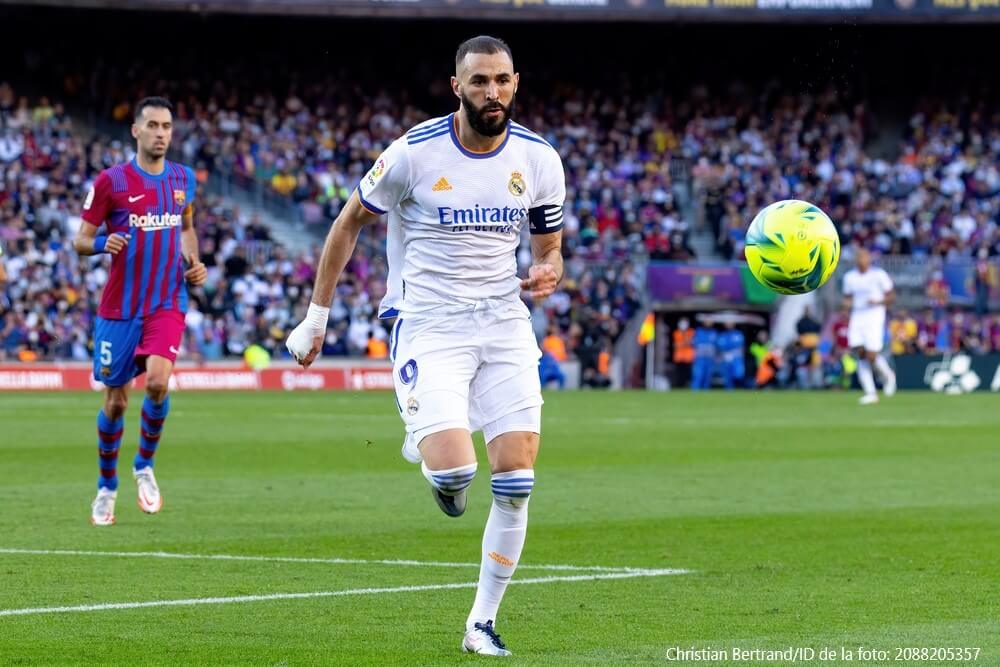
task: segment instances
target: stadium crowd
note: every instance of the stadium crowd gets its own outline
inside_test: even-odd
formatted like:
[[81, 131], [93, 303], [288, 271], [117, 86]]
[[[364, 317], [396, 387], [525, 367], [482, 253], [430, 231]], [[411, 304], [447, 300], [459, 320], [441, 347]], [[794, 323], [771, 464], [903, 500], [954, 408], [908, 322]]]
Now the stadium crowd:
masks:
[[[107, 274], [107, 257], [79, 259], [71, 250], [71, 240], [82, 221], [79, 216], [86, 191], [100, 170], [133, 157], [130, 145], [121, 141], [80, 137], [62, 106], [40, 98], [33, 106], [4, 83], [0, 90], [0, 212], [8, 280], [4, 287], [3, 328], [0, 334], [0, 359], [87, 359], [92, 314]], [[187, 351], [197, 358], [214, 359], [240, 355], [250, 344], [260, 344], [273, 354], [285, 355], [281, 342], [308, 305], [316, 249], [293, 257], [270, 240], [267, 227], [244, 211], [226, 205], [221, 198], [206, 196], [203, 187], [199, 191], [196, 223], [209, 279], [205, 287], [194, 291], [188, 319]], [[576, 217], [569, 224], [567, 248], [566, 276], [561, 291], [533, 309], [538, 333], [558, 359], [581, 358], [587, 377], [598, 376], [598, 359], [638, 309], [642, 282], [635, 268], [602, 251], [602, 239], [586, 230], [597, 227], [597, 221], [587, 222], [581, 235]], [[374, 310], [383, 293], [386, 268], [381, 243], [362, 244], [337, 288], [324, 354], [386, 356], [387, 323], [375, 319]], [[187, 159], [195, 126], [184, 116], [183, 103], [177, 106], [181, 159]], [[361, 171], [377, 146], [365, 142], [342, 177]], [[200, 148], [194, 161], [199, 182], [215, 176], [216, 161], [206, 163]], [[347, 194], [326, 202], [333, 217]], [[518, 256], [523, 267], [531, 260], [526, 242]], [[375, 229], [369, 238], [384, 239], [384, 230]], [[263, 149], [262, 163], [270, 163], [270, 149]], [[322, 199], [315, 189], [306, 205]], [[259, 178], [257, 170], [242, 174], [246, 178]], [[319, 183], [323, 177], [312, 173], [310, 182]], [[126, 110], [121, 124], [126, 125], [131, 110]], [[334, 173], [335, 160], [324, 173]], [[622, 261], [629, 253], [613, 256]]]
[[755, 99], [741, 96], [729, 104], [714, 98], [684, 129], [683, 144], [697, 161], [693, 174], [704, 201], [703, 213], [725, 256], [741, 258], [746, 222], [771, 201], [793, 198], [817, 203], [837, 224], [844, 247], [856, 242], [885, 254], [967, 258], [1000, 256], [1000, 114], [985, 101], [960, 103], [922, 100], [909, 118], [896, 159], [885, 159], [865, 151], [866, 142], [873, 139], [872, 120], [865, 103], [832, 86], [814, 95], [791, 96], [773, 92]]
[[[744, 222], [769, 200], [793, 197], [819, 202], [839, 224], [844, 243], [859, 241], [888, 253], [992, 257], [1000, 253], [996, 221], [1000, 206], [1000, 118], [977, 106], [957, 114], [928, 103], [917, 110], [908, 126], [901, 157], [891, 162], [864, 153], [872, 125], [865, 105], [832, 88], [810, 97], [791, 97], [770, 89], [749, 103], [745, 94], [716, 96], [699, 87], [676, 106], [654, 91], [637, 98], [627, 90], [556, 88], [544, 97], [519, 95], [517, 118], [558, 148], [566, 166], [565, 256], [568, 270], [561, 290], [543, 304], [533, 304], [536, 332], [545, 350], [558, 360], [576, 357], [584, 361], [584, 374], [598, 385], [605, 380], [607, 351], [639, 308], [643, 286], [630, 258], [686, 260], [694, 256], [688, 242], [685, 189], [675, 184], [672, 167], [690, 165], [696, 192], [704, 194], [703, 212], [726, 256], [740, 257]], [[135, 79], [98, 84], [110, 120], [124, 130], [139, 92], [164, 94], [176, 101], [175, 158], [195, 166], [200, 183], [210, 178], [267, 189], [279, 201], [290, 202], [306, 229], [325, 230], [378, 152], [410, 126], [428, 117], [416, 101], [378, 91], [367, 95], [334, 73], [307, 85], [294, 76], [279, 95], [271, 85], [250, 86], [242, 74], [210, 82], [184, 77]], [[101, 169], [132, 157], [128, 141], [80, 137], [62, 105], [43, 96], [31, 102], [4, 83], [0, 87], [0, 228], [8, 269], [0, 354], [7, 358], [87, 359], [90, 317], [106, 272], [103, 259], [78, 259], [69, 247], [88, 185]], [[253, 342], [283, 356], [282, 339], [307, 306], [316, 250], [293, 256], [270, 240], [267, 228], [249, 214], [201, 191], [197, 223], [210, 282], [195, 293], [188, 319], [188, 352], [206, 360], [237, 355]], [[384, 229], [374, 229], [349, 266], [333, 304], [325, 354], [385, 356], [388, 326], [373, 317], [385, 277]], [[65, 95], [84, 87], [67, 76]], [[522, 268], [531, 258], [526, 243], [518, 254]], [[446, 100], [447, 91], [431, 89], [430, 96]]]

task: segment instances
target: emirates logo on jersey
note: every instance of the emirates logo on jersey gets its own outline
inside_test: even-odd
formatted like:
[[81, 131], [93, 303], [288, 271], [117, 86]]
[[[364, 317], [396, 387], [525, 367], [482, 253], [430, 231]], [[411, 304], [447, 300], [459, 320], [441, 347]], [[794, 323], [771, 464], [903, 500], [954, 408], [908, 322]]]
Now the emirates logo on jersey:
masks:
[[179, 226], [183, 217], [179, 214], [163, 214], [159, 215], [153, 214], [141, 215], [131, 214], [129, 217], [129, 226], [140, 229], [147, 232]]

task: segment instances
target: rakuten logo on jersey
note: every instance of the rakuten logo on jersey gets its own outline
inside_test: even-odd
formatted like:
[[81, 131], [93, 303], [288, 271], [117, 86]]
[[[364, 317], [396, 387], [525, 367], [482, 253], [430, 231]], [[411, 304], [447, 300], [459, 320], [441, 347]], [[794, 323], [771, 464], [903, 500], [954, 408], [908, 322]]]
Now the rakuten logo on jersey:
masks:
[[167, 214], [157, 215], [153, 214], [141, 215], [131, 214], [129, 217], [129, 226], [141, 229], [144, 231], [151, 231], [175, 227], [181, 224], [182, 215], [178, 214]]

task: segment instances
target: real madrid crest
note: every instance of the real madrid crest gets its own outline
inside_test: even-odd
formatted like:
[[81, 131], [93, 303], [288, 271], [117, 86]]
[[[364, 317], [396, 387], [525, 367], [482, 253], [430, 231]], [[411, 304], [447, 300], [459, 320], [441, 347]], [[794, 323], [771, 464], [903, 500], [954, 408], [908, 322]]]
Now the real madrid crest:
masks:
[[184, 190], [173, 190], [173, 196], [175, 204], [179, 206], [183, 206], [186, 201], [186, 194]]
[[419, 403], [416, 398], [410, 396], [407, 400], [407, 411], [410, 416], [414, 415], [418, 412], [419, 408]]
[[520, 172], [515, 171], [511, 173], [511, 178], [508, 184], [509, 191], [515, 196], [521, 197], [526, 192], [526, 184]]

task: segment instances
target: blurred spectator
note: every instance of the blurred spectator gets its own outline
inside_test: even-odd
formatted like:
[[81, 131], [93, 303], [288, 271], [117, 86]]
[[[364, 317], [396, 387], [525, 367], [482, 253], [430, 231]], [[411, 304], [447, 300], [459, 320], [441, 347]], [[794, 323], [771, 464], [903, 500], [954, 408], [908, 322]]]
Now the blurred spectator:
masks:
[[544, 353], [548, 353], [556, 362], [562, 362], [568, 359], [566, 348], [566, 344], [563, 338], [560, 334], [556, 323], [549, 326], [548, 333], [542, 342], [541, 348]]
[[695, 359], [694, 336], [694, 330], [690, 328], [690, 324], [688, 318], [682, 317], [678, 322], [677, 328], [672, 332], [672, 359], [675, 371], [674, 387], [685, 387], [690, 384], [692, 375], [692, 367]]
[[726, 389], [731, 390], [737, 387], [742, 387], [745, 375], [745, 362], [744, 358], [745, 352], [745, 341], [743, 333], [735, 327], [734, 322], [728, 322], [723, 330], [719, 335], [717, 341], [722, 372]]
[[544, 350], [539, 362], [539, 371], [540, 381], [543, 389], [547, 387], [554, 382], [562, 390], [565, 386], [566, 377], [559, 365], [558, 361], [552, 353]]
[[918, 327], [916, 320], [909, 315], [904, 309], [893, 315], [889, 322], [890, 351], [894, 355], [915, 353], [917, 351]]
[[820, 332], [822, 328], [820, 323], [813, 315], [811, 308], [806, 307], [803, 312], [802, 316], [796, 324], [796, 329], [800, 344], [807, 349], [814, 349], [818, 346]]
[[949, 302], [950, 298], [950, 288], [944, 279], [941, 269], [935, 269], [932, 273], [925, 290], [928, 302], [932, 309], [935, 317], [940, 317], [943, 313]]
[[692, 341], [694, 348], [694, 361], [692, 369], [692, 390], [706, 390], [710, 388], [715, 365], [716, 357], [718, 351], [717, 344], [718, 333], [713, 327], [705, 325], [699, 325], [695, 330]]
[[991, 264], [988, 260], [988, 249], [982, 246], [978, 251], [974, 269], [974, 279], [975, 311], [977, 315], [982, 316], [988, 312], [988, 306], [990, 290], [997, 285], [997, 269], [995, 264]]

